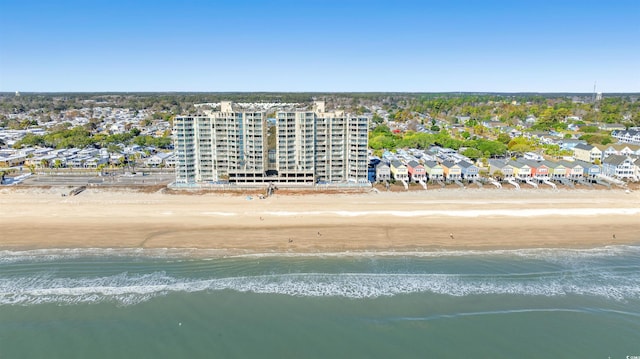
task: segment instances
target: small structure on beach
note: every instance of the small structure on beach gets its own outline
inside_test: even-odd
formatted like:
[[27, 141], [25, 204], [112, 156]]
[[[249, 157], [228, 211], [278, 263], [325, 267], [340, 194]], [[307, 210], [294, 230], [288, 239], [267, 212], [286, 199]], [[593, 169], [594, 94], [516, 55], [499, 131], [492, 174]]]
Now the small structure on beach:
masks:
[[86, 190], [86, 186], [82, 186], [75, 188], [69, 192], [69, 196], [73, 196], [77, 195], [81, 193], [85, 190]]

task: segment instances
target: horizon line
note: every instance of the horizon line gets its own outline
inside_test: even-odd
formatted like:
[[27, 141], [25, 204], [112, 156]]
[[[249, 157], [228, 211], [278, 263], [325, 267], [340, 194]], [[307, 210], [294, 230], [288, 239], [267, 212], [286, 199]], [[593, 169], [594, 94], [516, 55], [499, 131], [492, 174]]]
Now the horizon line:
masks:
[[[561, 94], [584, 95], [593, 95], [593, 92], [552, 91], [545, 92], [535, 91], [266, 91], [262, 90], [250, 91], [130, 91], [124, 90], [120, 91], [18, 91], [0, 91], [0, 95], [15, 95], [15, 93], [24, 94], [545, 94], [554, 95]], [[597, 92], [599, 93], [613, 95], [640, 95], [640, 91], [634, 92]]]

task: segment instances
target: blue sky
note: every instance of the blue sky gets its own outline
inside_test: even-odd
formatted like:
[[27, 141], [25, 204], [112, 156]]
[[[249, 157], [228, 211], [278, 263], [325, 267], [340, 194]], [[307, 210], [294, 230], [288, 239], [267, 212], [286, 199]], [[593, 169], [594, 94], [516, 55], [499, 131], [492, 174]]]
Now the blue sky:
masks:
[[430, 1], [325, 0], [291, 1], [196, 1], [122, 1], [118, 0], [60, 1], [0, 0], [0, 91], [356, 91], [399, 91], [422, 92], [458, 91], [535, 92], [591, 92], [595, 80], [600, 92], [640, 92], [640, 0], [594, 1], [590, 0]]

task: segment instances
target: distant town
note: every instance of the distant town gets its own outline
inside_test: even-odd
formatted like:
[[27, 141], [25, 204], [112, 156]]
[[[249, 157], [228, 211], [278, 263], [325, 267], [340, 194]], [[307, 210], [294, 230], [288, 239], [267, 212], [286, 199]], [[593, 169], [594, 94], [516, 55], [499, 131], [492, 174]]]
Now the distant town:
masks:
[[54, 185], [135, 186], [168, 185], [174, 188], [218, 188], [278, 186], [295, 188], [348, 187], [406, 190], [451, 185], [530, 187], [625, 186], [640, 179], [640, 94], [492, 94], [332, 93], [100, 94], [22, 94], [17, 92], [0, 94], [0, 173], [3, 185]]

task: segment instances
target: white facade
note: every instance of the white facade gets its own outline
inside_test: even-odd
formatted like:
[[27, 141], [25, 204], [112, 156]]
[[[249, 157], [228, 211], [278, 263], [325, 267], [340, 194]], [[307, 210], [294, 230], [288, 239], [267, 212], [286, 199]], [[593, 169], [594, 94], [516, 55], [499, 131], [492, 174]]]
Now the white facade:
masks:
[[[174, 122], [176, 165], [176, 184], [193, 184], [223, 181], [239, 183], [292, 182], [298, 183], [329, 182], [367, 182], [368, 118], [357, 117], [338, 112], [324, 112], [324, 103], [316, 103], [313, 111], [291, 108], [269, 107], [221, 102], [219, 111], [208, 111], [206, 115], [177, 117]], [[276, 133], [275, 162], [270, 164], [269, 159], [267, 114], [275, 111]]]

